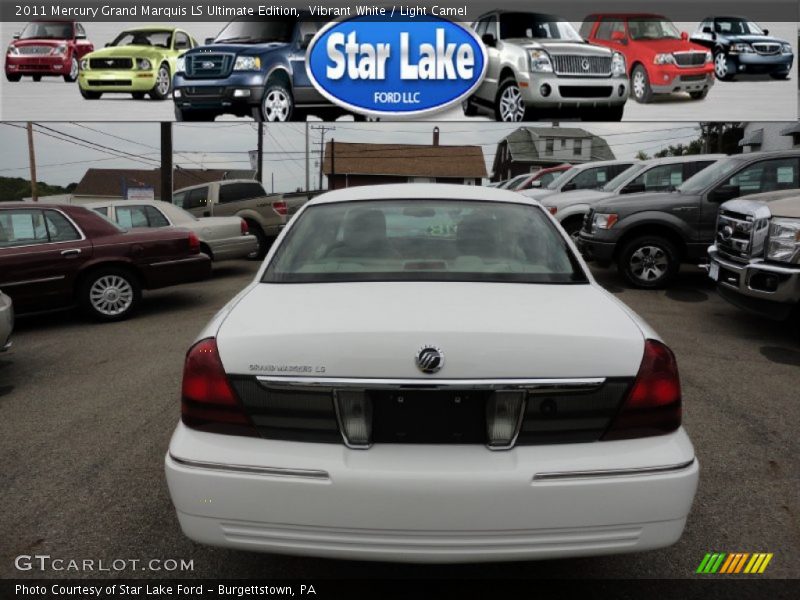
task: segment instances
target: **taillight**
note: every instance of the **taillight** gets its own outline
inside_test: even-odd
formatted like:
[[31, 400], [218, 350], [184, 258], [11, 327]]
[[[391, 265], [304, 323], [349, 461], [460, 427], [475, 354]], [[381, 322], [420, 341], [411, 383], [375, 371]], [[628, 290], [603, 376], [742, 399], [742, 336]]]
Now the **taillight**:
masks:
[[220, 359], [215, 339], [207, 338], [198, 342], [188, 351], [185, 361], [182, 386], [182, 422], [191, 428], [209, 432], [253, 436], [258, 435], [229, 382]]
[[277, 201], [272, 203], [272, 207], [274, 211], [280, 215], [285, 216], [288, 214], [288, 207], [286, 202], [282, 201]]
[[247, 223], [244, 219], [241, 219], [241, 226], [240, 224], [241, 230], [241, 235], [248, 235], [249, 233], [249, 227]]
[[191, 254], [196, 254], [200, 252], [200, 241], [197, 235], [193, 232], [189, 232], [189, 249]]
[[644, 354], [637, 376], [619, 412], [603, 437], [604, 440], [617, 440], [662, 435], [676, 430], [681, 425], [681, 390], [676, 360], [671, 350], [661, 342], [654, 340], [646, 340]]

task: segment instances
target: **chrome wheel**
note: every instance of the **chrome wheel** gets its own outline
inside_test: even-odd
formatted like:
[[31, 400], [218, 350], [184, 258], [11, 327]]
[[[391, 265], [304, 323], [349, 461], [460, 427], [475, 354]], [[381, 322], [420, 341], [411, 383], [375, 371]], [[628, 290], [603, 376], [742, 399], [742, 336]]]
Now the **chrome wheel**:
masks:
[[714, 63], [715, 72], [716, 76], [720, 79], [724, 79], [728, 74], [727, 58], [726, 58], [725, 54], [720, 52], [716, 55]]
[[79, 73], [79, 63], [77, 59], [73, 57], [71, 62], [71, 66], [69, 76], [72, 81], [77, 80]]
[[638, 99], [644, 98], [647, 83], [645, 79], [645, 75], [641, 70], [637, 70], [634, 74], [632, 85], [635, 97]]
[[631, 273], [638, 279], [644, 282], [651, 283], [664, 277], [668, 270], [668, 259], [667, 255], [662, 248], [656, 246], [648, 245], [639, 248], [630, 256], [629, 264]]
[[171, 80], [169, 71], [166, 66], [162, 66], [158, 72], [156, 87], [157, 91], [160, 96], [167, 96], [170, 90], [171, 84]]
[[118, 316], [130, 309], [134, 300], [134, 289], [129, 281], [118, 275], [106, 275], [97, 279], [92, 285], [89, 292], [89, 299], [93, 309], [103, 316]]
[[279, 122], [287, 121], [291, 110], [291, 100], [288, 95], [288, 93], [281, 89], [271, 89], [266, 93], [263, 103], [263, 108], [264, 118], [266, 121]]
[[502, 92], [499, 100], [500, 116], [502, 121], [507, 122], [519, 122], [523, 120], [525, 113], [525, 105], [519, 89], [516, 84], [509, 84]]

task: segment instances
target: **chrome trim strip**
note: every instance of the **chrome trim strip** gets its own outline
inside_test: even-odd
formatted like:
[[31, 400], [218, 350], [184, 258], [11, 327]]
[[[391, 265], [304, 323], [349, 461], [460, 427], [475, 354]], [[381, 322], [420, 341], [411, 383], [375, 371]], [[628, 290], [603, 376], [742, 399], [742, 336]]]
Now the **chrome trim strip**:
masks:
[[63, 276], [56, 276], [52, 277], [18, 281], [14, 282], [3, 282], [0, 286], [5, 287], [10, 287], [29, 284], [44, 283], [54, 281], [64, 280], [66, 276], [62, 275]]
[[178, 458], [170, 453], [169, 458], [183, 467], [222, 471], [281, 477], [288, 477], [318, 480], [330, 480], [329, 474], [325, 471], [319, 470], [267, 467], [228, 464], [191, 460]]
[[431, 379], [401, 378], [396, 379], [368, 378], [307, 377], [287, 376], [273, 376], [257, 376], [256, 378], [261, 384], [340, 388], [344, 387], [362, 389], [373, 388], [399, 387], [417, 389], [455, 388], [460, 389], [522, 389], [533, 391], [540, 389], [566, 391], [575, 389], [584, 390], [601, 386], [607, 380], [603, 377], [592, 378], [556, 379]]
[[188, 258], [173, 260], [157, 262], [150, 265], [152, 267], [158, 267], [162, 266], [173, 265], [196, 261], [198, 256], [202, 256], [199, 254], [195, 254]]
[[536, 473], [533, 477], [532, 482], [559, 480], [608, 478], [658, 474], [680, 471], [691, 467], [695, 462], [695, 457], [689, 461], [673, 465], [652, 467], [645, 467], [621, 469], [578, 471], [568, 471]]

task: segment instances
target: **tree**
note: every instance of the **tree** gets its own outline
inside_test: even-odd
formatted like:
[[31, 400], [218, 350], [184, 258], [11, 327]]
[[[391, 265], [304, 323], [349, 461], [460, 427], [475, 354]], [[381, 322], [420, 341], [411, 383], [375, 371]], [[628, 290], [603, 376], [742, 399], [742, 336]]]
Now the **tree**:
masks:
[[645, 151], [641, 150], [636, 153], [635, 158], [638, 160], [648, 160], [650, 157]]

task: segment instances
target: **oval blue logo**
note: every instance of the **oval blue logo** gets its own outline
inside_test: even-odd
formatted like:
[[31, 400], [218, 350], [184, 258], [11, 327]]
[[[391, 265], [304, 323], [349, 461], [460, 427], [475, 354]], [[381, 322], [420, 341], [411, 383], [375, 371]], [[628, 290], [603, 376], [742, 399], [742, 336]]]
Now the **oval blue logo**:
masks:
[[332, 22], [320, 30], [307, 49], [306, 70], [314, 86], [330, 101], [349, 110], [378, 116], [387, 115], [413, 116], [441, 109], [459, 102], [474, 92], [483, 80], [487, 65], [486, 49], [473, 30], [440, 17], [427, 17], [424, 21], [403, 17], [377, 21], [372, 17], [360, 16]]

